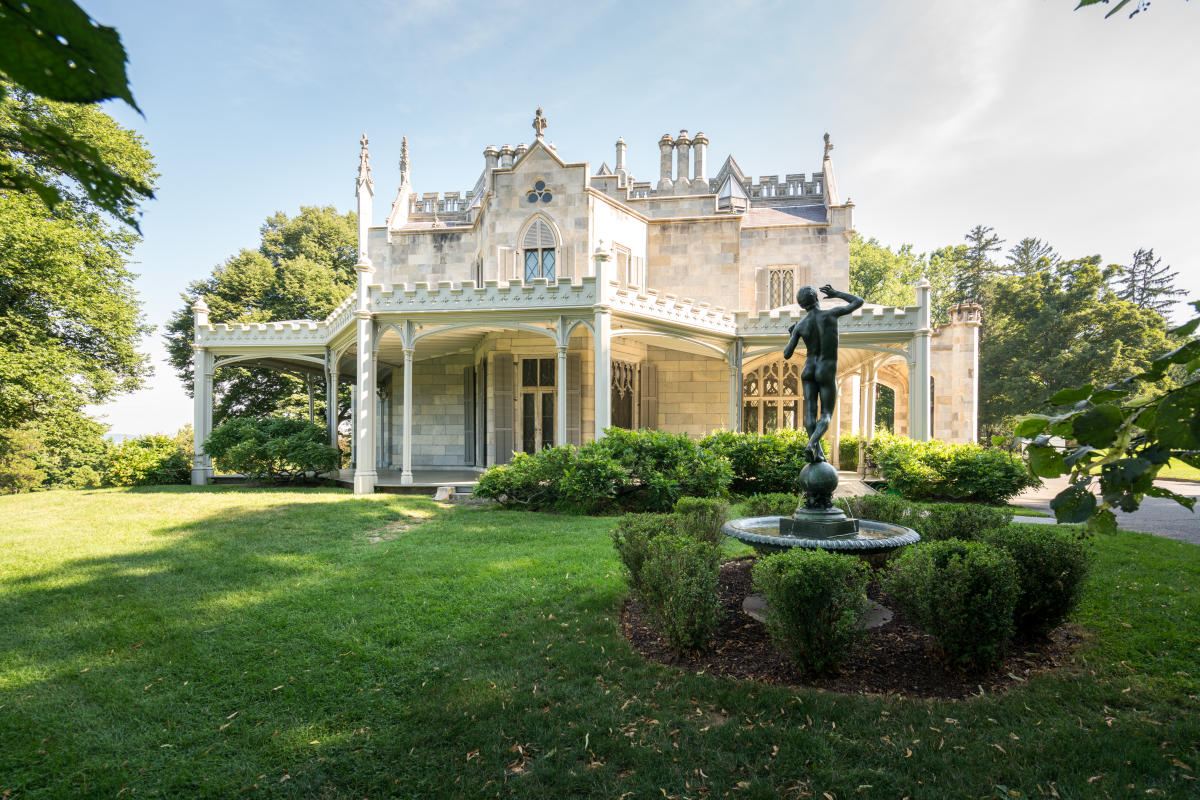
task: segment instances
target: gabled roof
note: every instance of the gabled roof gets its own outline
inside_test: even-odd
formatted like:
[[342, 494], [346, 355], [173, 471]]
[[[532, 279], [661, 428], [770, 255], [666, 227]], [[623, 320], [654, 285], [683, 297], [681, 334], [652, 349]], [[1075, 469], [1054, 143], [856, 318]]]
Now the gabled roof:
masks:
[[727, 178], [732, 174], [737, 182], [743, 186], [747, 183], [746, 176], [732, 156], [733, 155], [729, 155], [713, 180], [719, 185], [722, 185]]

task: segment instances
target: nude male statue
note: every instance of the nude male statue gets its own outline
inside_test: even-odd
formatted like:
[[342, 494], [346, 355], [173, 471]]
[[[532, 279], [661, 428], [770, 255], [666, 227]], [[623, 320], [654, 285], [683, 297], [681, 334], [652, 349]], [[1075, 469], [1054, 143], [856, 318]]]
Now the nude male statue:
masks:
[[847, 305], [826, 309], [820, 307], [817, 292], [810, 286], [801, 287], [797, 293], [797, 302], [806, 312], [804, 318], [789, 327], [790, 339], [783, 352], [784, 359], [789, 359], [802, 338], [806, 349], [806, 360], [801, 375], [804, 403], [804, 420], [809, 439], [805, 454], [808, 462], [813, 463], [827, 460], [821, 440], [830, 425], [837, 397], [836, 381], [838, 352], [838, 318], [856, 310], [864, 304], [863, 298], [835, 289], [828, 284], [821, 287], [821, 292], [828, 298], [836, 298], [846, 301]]

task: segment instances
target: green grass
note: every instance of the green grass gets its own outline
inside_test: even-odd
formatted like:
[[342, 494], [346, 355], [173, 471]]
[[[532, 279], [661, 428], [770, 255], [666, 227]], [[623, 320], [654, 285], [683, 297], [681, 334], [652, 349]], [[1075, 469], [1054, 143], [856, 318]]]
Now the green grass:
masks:
[[1194, 480], [1200, 481], [1200, 468], [1194, 467], [1176, 459], [1172, 459], [1158, 474], [1159, 478]]
[[[720, 679], [644, 663], [621, 638], [616, 618], [626, 589], [606, 533], [614, 521], [439, 506], [425, 499], [380, 495], [361, 499], [339, 490], [177, 489], [46, 493], [0, 499], [0, 798], [66, 797], [607, 797], [1013, 797], [1196, 796], [1200, 766], [1200, 548], [1128, 532], [1094, 542], [1097, 563], [1078, 617], [1093, 637], [1071, 664], [999, 695], [954, 702], [847, 696]], [[408, 529], [368, 533], [409, 518], [427, 520]]]

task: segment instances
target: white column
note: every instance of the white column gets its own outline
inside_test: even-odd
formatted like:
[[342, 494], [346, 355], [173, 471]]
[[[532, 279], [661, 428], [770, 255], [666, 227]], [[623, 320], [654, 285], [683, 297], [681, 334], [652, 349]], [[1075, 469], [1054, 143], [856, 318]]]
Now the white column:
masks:
[[841, 421], [841, 410], [838, 406], [842, 400], [843, 381], [835, 381], [837, 399], [827, 435], [829, 447], [828, 459], [836, 468], [840, 469], [840, 443]]
[[742, 351], [741, 341], [737, 340], [731, 346], [729, 357], [729, 421], [728, 430], [732, 432], [740, 432], [741, 425], [742, 395], [741, 388]]
[[373, 494], [377, 478], [375, 459], [376, 448], [375, 413], [375, 387], [373, 333], [373, 324], [370, 311], [358, 311], [357, 332], [354, 436], [356, 441], [355, 458], [354, 494]]
[[877, 377], [877, 364], [873, 361], [869, 366], [867, 386], [867, 425], [866, 432], [868, 441], [873, 439], [877, 413], [876, 405], [877, 401], [878, 384]]
[[412, 462], [412, 446], [413, 368], [413, 349], [406, 346], [404, 350], [403, 397], [403, 415], [402, 419], [403, 433], [402, 467], [401, 480], [402, 485], [413, 485]]
[[[567, 348], [566, 344], [559, 344], [557, 348], [556, 408], [555, 443], [558, 447], [567, 443]], [[562, 320], [560, 321], [560, 337], [564, 329]]]
[[202, 297], [193, 302], [194, 326], [193, 393], [194, 400], [192, 485], [206, 485], [213, 474], [211, 458], [203, 450], [203, 446], [211, 433], [212, 405], [213, 357], [210, 351], [201, 345], [202, 338], [208, 327], [208, 308]]
[[597, 304], [594, 309], [593, 329], [594, 349], [594, 385], [595, 439], [604, 438], [604, 429], [611, 426], [611, 313], [608, 303], [611, 255], [605, 246], [604, 241], [599, 241], [594, 256], [594, 272], [597, 290]]
[[311, 374], [306, 374], [305, 380], [307, 393], [309, 423], [315, 423], [315, 414], [314, 391], [312, 378]]
[[327, 421], [329, 432], [329, 444], [336, 449], [338, 445], [338, 393], [339, 375], [336, 364], [330, 368], [327, 386]]
[[919, 327], [910, 346], [912, 351], [910, 374], [910, 438], [921, 441], [928, 441], [930, 437], [930, 347], [931, 330], [930, 325], [930, 283], [923, 277], [916, 286], [917, 301], [919, 308], [918, 317]]

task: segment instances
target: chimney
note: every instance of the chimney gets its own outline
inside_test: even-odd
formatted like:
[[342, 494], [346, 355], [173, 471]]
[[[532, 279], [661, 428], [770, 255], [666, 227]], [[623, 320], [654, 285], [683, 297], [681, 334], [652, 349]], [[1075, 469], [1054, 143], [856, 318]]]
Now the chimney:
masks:
[[620, 136], [615, 144], [616, 156], [616, 160], [615, 173], [623, 179], [627, 177], [626, 168], [626, 143]]
[[672, 176], [672, 152], [674, 145], [674, 141], [669, 133], [665, 133], [659, 141], [660, 155], [660, 179], [657, 187], [659, 191], [668, 191], [673, 187]]
[[690, 185], [688, 177], [690, 169], [690, 149], [691, 141], [686, 130], [681, 130], [675, 141], [677, 161], [675, 188], [679, 193], [685, 193]]
[[514, 152], [511, 146], [505, 143], [500, 149], [499, 153], [500, 159], [500, 168], [511, 168], [513, 165], [513, 160]]
[[693, 157], [694, 169], [693, 190], [708, 194], [710, 189], [707, 177], [707, 170], [706, 157], [708, 140], [702, 132], [698, 132], [692, 141], [693, 147]]

